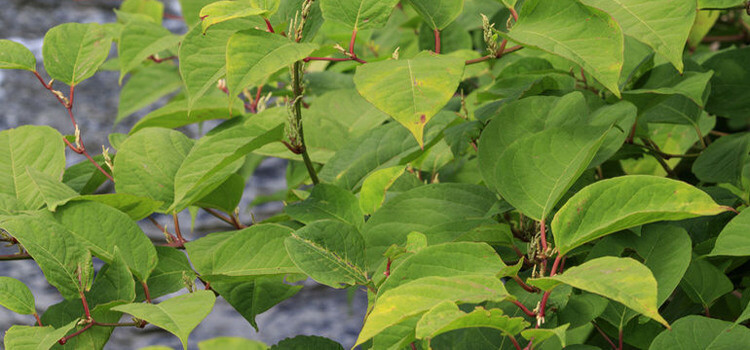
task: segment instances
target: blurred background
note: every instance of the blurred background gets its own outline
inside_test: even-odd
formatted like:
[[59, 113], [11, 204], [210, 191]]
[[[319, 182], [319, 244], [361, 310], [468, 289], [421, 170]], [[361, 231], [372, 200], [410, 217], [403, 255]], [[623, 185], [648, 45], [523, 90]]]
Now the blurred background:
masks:
[[[197, 349], [196, 342], [220, 336], [236, 336], [259, 340], [271, 345], [285, 338], [302, 334], [328, 337], [349, 348], [354, 344], [363, 320], [367, 303], [365, 293], [359, 290], [355, 293], [323, 287], [308, 279], [297, 295], [277, 305], [257, 318], [258, 332], [228, 304], [220, 297], [211, 315], [190, 335], [190, 349]], [[41, 53], [44, 34], [52, 27], [67, 22], [112, 22], [116, 20], [113, 10], [120, 5], [120, 0], [0, 0], [0, 39], [9, 39], [23, 44], [37, 56], [39, 74], [47, 78], [43, 69]], [[28, 71], [12, 70], [0, 70], [0, 130], [31, 124], [51, 126], [64, 134], [73, 133], [66, 111], [50, 93]], [[111, 132], [127, 133], [136, 121], [150, 110], [144, 110], [114, 125], [118, 110], [119, 96], [118, 71], [101, 71], [75, 88], [75, 114], [85, 140], [86, 147], [93, 154], [101, 154], [101, 146], [110, 147], [107, 136]], [[267, 159], [262, 162], [248, 182], [239, 208], [241, 221], [249, 223], [252, 217], [259, 221], [283, 210], [282, 202], [272, 202], [250, 208], [249, 204], [260, 196], [268, 196], [286, 188], [286, 161], [278, 159]], [[39, 313], [62, 300], [57, 290], [48, 285], [42, 273], [32, 260], [0, 261], [0, 275], [20, 279], [31, 288], [35, 296]], [[165, 345], [176, 349], [181, 347], [177, 337], [148, 325], [145, 329], [129, 328], [116, 328], [105, 349], [137, 349], [150, 345]], [[190, 241], [208, 233], [230, 230], [229, 226], [201, 210], [196, 217], [192, 232], [186, 235]], [[179, 16], [181, 12], [178, 0], [162, 0], [165, 6], [164, 26], [179, 35], [187, 29], [181, 20], [170, 15]], [[5, 331], [13, 325], [31, 325], [34, 321], [33, 316], [22, 316], [0, 307], [0, 349]], [[163, 234], [153, 225], [144, 220], [140, 225], [148, 235], [156, 239], [163, 239]], [[67, 151], [68, 166], [83, 161], [83, 157]], [[198, 126], [179, 129], [191, 137], [198, 137]], [[191, 221], [190, 213], [184, 212], [180, 220], [186, 227]], [[0, 247], [0, 254], [15, 254], [14, 248]], [[156, 218], [163, 225], [171, 222], [171, 218], [165, 216]], [[152, 110], [164, 105], [167, 99], [152, 105]], [[182, 232], [190, 231], [187, 226]]]

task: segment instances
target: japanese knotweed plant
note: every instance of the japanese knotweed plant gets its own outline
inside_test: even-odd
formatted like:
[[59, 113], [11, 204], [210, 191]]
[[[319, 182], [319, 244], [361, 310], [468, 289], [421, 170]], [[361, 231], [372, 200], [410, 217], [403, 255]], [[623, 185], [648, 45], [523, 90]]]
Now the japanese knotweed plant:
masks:
[[[365, 349], [737, 349], [750, 347], [749, 309], [750, 203], [750, 47], [748, 5], [739, 0], [247, 0], [228, 1], [180, 0], [187, 34], [177, 35], [162, 27], [163, 5], [156, 0], [125, 0], [114, 23], [64, 23], [46, 32], [40, 64], [22, 44], [0, 39], [0, 68], [26, 70], [61, 103], [60, 116], [72, 122], [65, 135], [47, 126], [21, 126], [0, 132], [0, 239], [19, 251], [0, 260], [33, 259], [65, 300], [38, 315], [32, 291], [16, 279], [0, 277], [0, 305], [33, 318], [4, 332], [5, 349], [103, 349], [114, 328], [153, 325], [177, 335], [186, 349], [188, 336], [212, 309], [216, 297], [222, 297], [256, 328], [256, 315], [297, 294], [305, 277], [330, 287], [365, 290], [370, 304], [357, 341], [344, 346]], [[123, 84], [116, 124], [168, 95], [170, 102], [135, 121], [128, 135], [112, 133], [102, 155], [93, 156], [74, 115], [76, 87], [101, 70], [119, 70]], [[246, 182], [260, 160], [267, 157], [288, 158], [288, 189], [274, 197], [285, 201], [284, 212], [256, 223], [236, 211]], [[205, 210], [227, 223], [227, 230], [189, 241], [182, 236], [178, 212]], [[276, 344], [275, 349], [341, 349], [342, 345], [321, 337], [300, 336]], [[267, 344], [239, 338], [218, 338], [197, 344], [202, 350], [265, 349]], [[160, 227], [166, 241], [152, 242], [136, 223], [158, 215], [174, 216], [174, 225]], [[195, 140], [185, 135], [179, 127], [211, 120], [223, 121]], [[83, 154], [88, 160], [66, 167], [66, 152]], [[185, 289], [189, 292], [157, 303], [152, 300]], [[106, 263], [95, 272], [92, 256]]]

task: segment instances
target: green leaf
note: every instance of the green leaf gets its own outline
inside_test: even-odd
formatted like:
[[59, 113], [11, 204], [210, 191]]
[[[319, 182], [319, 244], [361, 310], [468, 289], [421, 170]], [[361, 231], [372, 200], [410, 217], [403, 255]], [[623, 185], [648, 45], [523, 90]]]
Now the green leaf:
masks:
[[151, 127], [160, 127], [172, 129], [209, 120], [220, 119], [227, 119], [231, 118], [233, 114], [242, 114], [244, 106], [239, 99], [231, 99], [231, 108], [227, 103], [227, 97], [214, 95], [201, 97], [190, 106], [188, 100], [183, 99], [170, 102], [164, 106], [151, 112], [138, 121], [128, 133], [133, 134], [144, 128]]
[[[347, 144], [379, 126], [388, 119], [388, 115], [379, 110], [360, 96], [352, 85], [351, 89], [340, 89], [329, 92], [315, 99], [315, 103], [304, 113], [304, 133], [306, 146], [311, 157], [314, 162], [326, 163], [339, 150], [345, 148]], [[288, 154], [288, 150], [279, 144], [280, 150]], [[334, 115], [331, 111], [338, 111]]]
[[203, 341], [198, 343], [198, 349], [201, 350], [264, 350], [269, 347], [265, 344], [258, 341], [234, 337], [219, 337]]
[[750, 133], [738, 133], [721, 137], [708, 146], [693, 163], [692, 170], [701, 181], [712, 183], [729, 183], [742, 188], [743, 171], [749, 157], [750, 151]]
[[154, 103], [163, 97], [179, 89], [182, 85], [177, 66], [165, 62], [149, 66], [132, 74], [121, 90], [120, 95], [117, 118], [115, 120], [115, 124], [139, 110]]
[[[77, 192], [83, 194], [90, 194], [95, 192], [108, 179], [87, 159], [83, 159], [83, 160], [66, 169], [63, 175], [63, 182]], [[102, 155], [92, 157], [103, 170], [107, 168]], [[65, 147], [64, 143], [61, 147]]]
[[750, 237], [746, 234], [750, 228], [750, 210], [743, 210], [740, 214], [733, 218], [721, 231], [710, 254], [712, 256], [750, 256]]
[[457, 303], [477, 303], [485, 301], [502, 301], [510, 296], [500, 280], [494, 277], [469, 275], [451, 277], [428, 277], [417, 279], [386, 292], [378, 298], [372, 311], [368, 314], [363, 328], [356, 342], [355, 347], [365, 342], [389, 327], [395, 325], [408, 318], [422, 313], [429, 310], [444, 301], [451, 301]]
[[277, 71], [290, 65], [306, 57], [319, 46], [311, 43], [297, 43], [282, 36], [264, 31], [252, 29], [233, 34], [229, 39], [226, 50], [226, 72], [227, 86], [230, 96], [234, 96], [240, 93], [246, 87], [263, 85], [270, 76]]
[[[151, 298], [157, 298], [178, 291], [185, 288], [185, 279], [194, 280], [196, 276], [184, 252], [170, 247], [155, 246], [158, 258], [158, 263], [149, 276], [147, 282]], [[137, 300], [141, 301], [146, 299], [142, 288], [137, 288]]]
[[17, 313], [28, 315], [36, 313], [35, 301], [33, 295], [27, 286], [22, 282], [16, 279], [10, 277], [0, 276], [0, 304], [6, 308]]
[[691, 315], [682, 318], [674, 322], [671, 330], [666, 330], [662, 332], [654, 339], [648, 350], [709, 350], [730, 349], [735, 348], [740, 344], [746, 344], [750, 336], [750, 330], [742, 326], [736, 326], [729, 322], [695, 315]]
[[595, 294], [585, 293], [581, 294], [575, 294], [571, 295], [565, 307], [556, 313], [558, 324], [570, 324], [571, 329], [586, 325], [601, 315], [605, 310], [610, 301]]
[[235, 173], [229, 176], [224, 182], [211, 192], [205, 196], [197, 200], [193, 205], [203, 208], [211, 208], [220, 210], [229, 213], [233, 213], [237, 209], [242, 198], [245, 187], [245, 178]]
[[747, 305], [739, 317], [735, 320], [735, 324], [738, 324], [750, 319], [750, 304]]
[[330, 339], [318, 336], [312, 336], [300, 335], [293, 338], [288, 338], [281, 341], [269, 349], [275, 350], [303, 350], [307, 349], [324, 350], [344, 350], [342, 345]]
[[54, 178], [60, 177], [65, 168], [65, 145], [59, 132], [47, 126], [22, 126], [17, 128], [0, 131], [0, 183], [0, 192], [13, 197], [26, 209], [38, 209], [44, 202], [42, 195], [25, 169], [29, 167]]
[[379, 288], [379, 294], [419, 278], [435, 276], [440, 277], [449, 277], [465, 275], [479, 275], [496, 276], [507, 267], [492, 247], [485, 243], [465, 242], [439, 244], [428, 246], [407, 257], [401, 261], [396, 261], [393, 265], [391, 273]]
[[456, 19], [463, 11], [464, 0], [407, 0], [424, 19], [426, 23], [433, 29], [442, 30]]
[[432, 339], [441, 334], [449, 332], [453, 330], [467, 328], [475, 328], [480, 327], [497, 329], [507, 336], [514, 336], [518, 334], [530, 324], [521, 317], [512, 318], [503, 314], [502, 310], [498, 309], [493, 309], [487, 310], [482, 307], [476, 307], [473, 311], [466, 313], [460, 310], [456, 304], [450, 301], [446, 301], [437, 305], [424, 314], [416, 325], [416, 338], [421, 339]]
[[[66, 325], [71, 322], [79, 322], [84, 314], [84, 310], [80, 299], [71, 299], [51, 306], [46, 310], [41, 319], [43, 324], [55, 327], [61, 327]], [[52, 349], [56, 350], [70, 348], [86, 348], [99, 349], [104, 347], [110, 336], [114, 328], [97, 326], [91, 328], [75, 337], [69, 339], [65, 346], [59, 345], [55, 345]], [[114, 323], [119, 321], [122, 316], [122, 313], [110, 311], [109, 308], [123, 302], [94, 306], [90, 305], [92, 317], [98, 322], [107, 323]], [[70, 330], [69, 334], [83, 329], [85, 325], [81, 324]]]
[[442, 183], [418, 187], [403, 193], [390, 200], [369, 218], [362, 231], [366, 241], [367, 255], [366, 265], [371, 269], [377, 268], [379, 262], [384, 262], [383, 253], [393, 244], [399, 245], [405, 243], [408, 234], [415, 231], [425, 234], [430, 245], [453, 241], [471, 229], [484, 224], [489, 224], [497, 221], [483, 218], [497, 201], [495, 196], [485, 188], [473, 185], [453, 183]]
[[112, 261], [100, 269], [87, 296], [87, 302], [92, 306], [109, 304], [113, 302], [124, 303], [130, 303], [134, 301], [136, 296], [135, 287], [135, 282], [131, 272], [119, 249], [115, 248]]
[[111, 48], [111, 39], [100, 24], [94, 23], [65, 23], [52, 28], [45, 35], [43, 43], [42, 52], [46, 71], [53, 79], [58, 80], [72, 86], [78, 84], [94, 75], [99, 67], [106, 59]]
[[110, 194], [90, 195], [84, 195], [74, 199], [75, 200], [85, 200], [102, 203], [114, 208], [126, 214], [134, 221], [138, 221], [146, 218], [160, 208], [163, 203], [146, 197], [142, 197], [125, 193], [108, 193]]
[[293, 232], [292, 228], [274, 224], [260, 224], [241, 230], [232, 232], [213, 234], [186, 244], [188, 254], [197, 272], [209, 278], [213, 275], [236, 276], [252, 276], [279, 275], [300, 272], [288, 255], [284, 246], [284, 241]]
[[424, 128], [428, 121], [444, 107], [455, 93], [462, 76], [465, 62], [459, 58], [448, 56], [439, 56], [429, 53], [425, 53], [411, 59], [381, 61], [359, 66], [354, 76], [354, 80], [358, 92], [367, 100], [379, 109], [392, 117], [405, 127], [413, 134], [420, 146], [424, 146]]
[[180, 132], [161, 128], [146, 128], [128, 137], [122, 144], [114, 161], [114, 168], [115, 188], [117, 193], [127, 193], [150, 198], [165, 203], [160, 209], [164, 209], [173, 203], [176, 174], [193, 145], [193, 141]]
[[404, 166], [396, 166], [379, 170], [374, 172], [365, 179], [362, 185], [359, 198], [360, 207], [363, 213], [370, 215], [384, 204], [388, 190], [402, 174], [403, 175], [406, 169]]
[[241, 166], [243, 156], [268, 143], [280, 140], [283, 135], [283, 127], [279, 126], [268, 131], [248, 126], [239, 125], [216, 133], [205, 136], [199, 139], [187, 155], [175, 174], [174, 187], [174, 201], [169, 210], [180, 211], [208, 194], [219, 186], [233, 173]]
[[685, 2], [678, 0], [641, 0], [622, 2], [610, 0], [582, 0], [583, 4], [600, 9], [610, 14], [619, 23], [624, 33], [637, 39], [648, 45], [673, 64], [681, 73], [683, 69], [682, 57], [684, 48], [696, 15], [696, 5], [695, 1]]
[[201, 23], [203, 34], [205, 34], [208, 28], [216, 24], [238, 18], [260, 15], [267, 13], [265, 9], [254, 6], [254, 1], [240, 0], [238, 1], [220, 1], [214, 2], [202, 8], [199, 15], [201, 19]]
[[734, 288], [733, 284], [727, 276], [721, 270], [705, 259], [701, 258], [694, 258], [691, 262], [680, 284], [682, 289], [694, 302], [699, 303], [705, 308], [711, 306], [717, 299], [733, 290]]
[[393, 9], [399, 1], [397, 0], [322, 0], [320, 6], [325, 20], [338, 22], [344, 24], [356, 32], [361, 30], [382, 28], [388, 20]]
[[24, 215], [17, 215], [10, 217], [0, 217], [0, 226], [12, 236], [17, 239], [34, 259], [41, 269], [49, 283], [58, 289], [64, 298], [69, 299], [79, 298], [81, 293], [90, 286], [93, 271], [90, 253], [67, 229], [50, 218], [46, 217], [44, 212], [38, 216]]
[[27, 176], [30, 178], [33, 185], [33, 191], [38, 192], [49, 210], [53, 212], [56, 211], [57, 207], [66, 203], [71, 199], [78, 196], [78, 193], [63, 183], [59, 179], [30, 167], [26, 167]]
[[157, 0], [125, 0], [120, 7], [120, 12], [122, 12], [142, 15], [156, 23], [161, 24], [164, 12], [164, 4]]
[[112, 310], [118, 311], [130, 314], [140, 319], [142, 319], [175, 335], [181, 340], [184, 349], [187, 349], [188, 336], [192, 331], [212, 310], [216, 298], [212, 291], [199, 291], [192, 293], [172, 298], [158, 304], [143, 304], [139, 303], [116, 306]]
[[703, 68], [714, 70], [714, 76], [711, 82], [711, 92], [705, 109], [711, 114], [730, 118], [744, 118], [750, 111], [750, 73], [745, 69], [743, 64], [750, 59], [750, 48], [744, 48], [740, 49], [732, 49], [720, 52], [703, 63]]
[[290, 237], [285, 239], [286, 249], [295, 265], [306, 274], [318, 282], [334, 288], [342, 288], [348, 285], [366, 285], [369, 280], [365, 263], [365, 250], [364, 239], [355, 226], [335, 220], [319, 220], [311, 223], [293, 233]]
[[698, 0], [698, 9], [711, 8], [727, 8], [739, 6], [743, 4], [743, 0]]
[[718, 19], [722, 11], [697, 11], [696, 17], [688, 38], [688, 44], [691, 49], [696, 49], [701, 43], [703, 39], [710, 31]]
[[528, 283], [548, 291], [561, 283], [592, 293], [598, 294], [618, 302], [668, 327], [670, 325], [658, 314], [657, 295], [657, 284], [650, 270], [642, 264], [630, 258], [602, 257], [568, 269], [562, 274], [544, 278], [530, 279]]
[[538, 345], [549, 339], [553, 337], [557, 337], [562, 345], [562, 346], [566, 346], [566, 331], [569, 325], [565, 325], [552, 329], [545, 329], [541, 328], [537, 329], [529, 329], [525, 330], [521, 333], [523, 337], [530, 340], [533, 339], [534, 343]]
[[150, 273], [157, 264], [157, 255], [152, 243], [135, 222], [132, 221], [128, 215], [114, 208], [100, 203], [85, 201], [74, 201], [60, 208], [55, 214], [55, 218], [72, 233], [79, 242], [89, 248], [93, 254], [106, 262], [111, 263], [115, 258], [115, 251], [119, 248], [127, 265], [136, 277], [142, 281], [147, 280]]
[[201, 28], [195, 27], [188, 32], [181, 43], [178, 54], [180, 72], [186, 89], [189, 111], [198, 99], [206, 94], [209, 89], [215, 89], [216, 82], [226, 75], [226, 61], [227, 43], [231, 35], [240, 30], [248, 29], [253, 27], [253, 23], [245, 20], [234, 20], [218, 24], [209, 32], [204, 35]]
[[180, 6], [186, 25], [192, 30], [193, 27], [200, 22], [200, 10], [211, 3], [216, 2], [216, 0], [179, 0]]
[[129, 22], [123, 29], [118, 44], [120, 71], [119, 81], [121, 84], [125, 75], [137, 67], [150, 56], [155, 55], [162, 51], [175, 47], [179, 42], [181, 37], [173, 34], [168, 30], [159, 24], [148, 21], [136, 21]]
[[552, 221], [551, 226], [555, 239], [555, 243], [561, 254], [565, 254], [574, 248], [598, 238], [624, 229], [657, 221], [679, 220], [701, 216], [711, 216], [729, 210], [716, 204], [708, 194], [683, 182], [654, 176], [632, 175], [603, 180], [588, 186], [577, 193], [559, 210]]
[[579, 65], [589, 74], [617, 96], [620, 96], [618, 82], [623, 64], [624, 39], [619, 25], [607, 14], [599, 10], [587, 7], [574, 0], [532, 0], [524, 2], [518, 20], [506, 35], [509, 39], [527, 46], [534, 47], [567, 59]]
[[304, 223], [310, 223], [317, 220], [326, 219], [332, 219], [353, 225], [357, 228], [361, 228], [364, 223], [364, 217], [362, 211], [360, 210], [357, 198], [350, 192], [334, 185], [324, 184], [318, 184], [313, 189], [309, 197], [302, 202], [291, 204], [285, 207], [285, 212], [294, 219]]
[[36, 59], [32, 52], [22, 44], [6, 39], [0, 39], [0, 69], [18, 69], [32, 71], [32, 72], [36, 71]]
[[303, 285], [290, 285], [285, 283], [283, 278], [276, 276], [255, 278], [250, 281], [226, 282], [217, 281], [211, 282], [212, 289], [216, 291], [243, 317], [258, 331], [258, 327], [255, 317], [260, 314], [265, 312], [277, 304], [295, 295], [302, 289]]
[[31, 326], [24, 326], [14, 325], [5, 333], [4, 344], [6, 349], [21, 350], [48, 350], [53, 346], [71, 330], [77, 325], [75, 321], [56, 329], [50, 326], [43, 327]]

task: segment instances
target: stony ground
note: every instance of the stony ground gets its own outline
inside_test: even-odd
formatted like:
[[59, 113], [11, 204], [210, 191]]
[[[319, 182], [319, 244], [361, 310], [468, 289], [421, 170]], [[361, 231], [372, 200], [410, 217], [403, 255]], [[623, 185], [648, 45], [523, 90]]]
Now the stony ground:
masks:
[[[238, 336], [260, 340], [270, 344], [298, 334], [314, 334], [328, 337], [340, 342], [347, 348], [353, 344], [364, 316], [367, 296], [358, 292], [350, 302], [345, 291], [333, 290], [308, 281], [305, 288], [295, 297], [278, 305], [258, 318], [260, 333], [256, 331], [225, 302], [220, 299], [212, 313], [191, 335], [191, 349], [197, 349], [196, 342], [218, 336]], [[119, 5], [120, 0], [3, 0], [0, 15], [0, 39], [9, 39], [20, 42], [30, 48], [36, 55], [43, 76], [41, 53], [42, 39], [47, 30], [58, 24], [69, 22], [109, 22], [115, 19], [112, 9]], [[0, 71], [0, 130], [28, 124], [49, 125], [65, 134], [73, 131], [65, 111], [28, 71]], [[89, 150], [99, 150], [102, 145], [108, 145], [107, 134], [113, 132], [127, 132], [135, 121], [133, 117], [116, 126], [113, 122], [117, 112], [119, 91], [116, 72], [101, 72], [80, 85], [76, 90], [75, 112]], [[61, 300], [56, 290], [48, 285], [41, 272], [32, 261], [0, 262], [0, 276], [11, 276], [22, 280], [33, 290], [40, 312]], [[284, 172], [285, 161], [269, 160], [262, 164], [248, 183], [240, 210], [246, 219], [251, 217], [247, 205], [256, 195], [267, 195], [285, 187]], [[135, 349], [156, 344], [180, 348], [178, 339], [151, 326], [143, 330], [126, 328], [117, 329], [105, 349]], [[30, 324], [34, 321], [28, 316], [20, 316], [0, 307], [0, 339], [12, 324]], [[196, 232], [214, 232], [227, 229], [209, 215], [202, 214], [196, 220]], [[280, 202], [252, 209], [256, 217], [263, 217], [281, 209]], [[165, 20], [165, 26], [177, 33], [185, 30], [182, 23], [176, 20]], [[179, 6], [175, 0], [165, 0], [167, 13], [179, 13]], [[150, 225], [142, 225], [149, 235], [160, 235]], [[71, 164], [82, 160], [69, 152], [68, 160]], [[197, 129], [184, 129], [189, 136], [197, 136]], [[14, 252], [0, 249], [0, 254], [9, 254]], [[182, 222], [190, 222], [187, 216]], [[192, 238], [202, 235], [195, 233]]]

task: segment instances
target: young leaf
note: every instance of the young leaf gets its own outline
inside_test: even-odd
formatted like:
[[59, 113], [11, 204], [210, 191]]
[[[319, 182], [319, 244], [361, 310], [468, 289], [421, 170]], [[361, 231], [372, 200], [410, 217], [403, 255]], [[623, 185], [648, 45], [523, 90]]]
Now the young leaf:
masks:
[[230, 96], [236, 96], [246, 87], [263, 85], [270, 76], [277, 71], [288, 66], [312, 53], [319, 46], [311, 43], [297, 43], [282, 36], [264, 31], [252, 29], [233, 34], [229, 39], [226, 49], [226, 74], [227, 86]]
[[145, 304], [139, 303], [116, 306], [111, 310], [127, 313], [168, 331], [178, 337], [182, 343], [185, 350], [187, 350], [187, 343], [189, 335], [196, 326], [211, 312], [216, 298], [213, 292], [209, 291], [198, 291], [196, 292], [172, 298], [158, 304]]
[[359, 66], [354, 76], [354, 80], [358, 92], [367, 100], [378, 108], [392, 117], [405, 127], [413, 134], [420, 146], [424, 147], [424, 127], [431, 118], [441, 110], [454, 94], [462, 77], [465, 62], [459, 58], [448, 56], [439, 56], [428, 53], [423, 53], [412, 59], [382, 61]]
[[311, 223], [295, 232], [289, 237], [285, 239], [285, 245], [290, 257], [297, 267], [319, 283], [335, 288], [342, 288], [348, 285], [366, 285], [369, 280], [365, 263], [365, 252], [364, 239], [355, 226], [336, 220], [319, 220]]
[[12, 236], [19, 241], [40, 267], [48, 282], [58, 289], [64, 298], [69, 299], [80, 298], [80, 293], [89, 288], [93, 274], [93, 270], [90, 253], [67, 229], [50, 218], [46, 217], [46, 213], [42, 212], [36, 216], [26, 215], [17, 215], [9, 217], [0, 217], [0, 226]]
[[452, 277], [426, 277], [415, 280], [386, 292], [378, 298], [373, 309], [368, 315], [363, 328], [356, 342], [355, 347], [363, 343], [392, 325], [397, 324], [406, 319], [424, 312], [445, 301], [450, 301], [458, 303], [478, 303], [484, 301], [502, 301], [509, 297], [508, 293], [500, 280], [494, 277], [477, 275], [465, 275]]
[[268, 349], [268, 346], [261, 342], [242, 338], [232, 337], [219, 337], [203, 341], [198, 343], [198, 349], [201, 350], [264, 350]]
[[212, 234], [186, 244], [188, 254], [197, 272], [210, 279], [214, 275], [234, 276], [245, 277], [252, 276], [281, 275], [291, 273], [299, 273], [299, 270], [289, 257], [284, 246], [284, 241], [293, 231], [290, 227], [273, 224], [252, 225], [254, 226], [238, 231]]
[[362, 185], [359, 198], [360, 207], [364, 213], [370, 215], [383, 205], [386, 199], [386, 195], [388, 190], [393, 184], [407, 169], [403, 166], [396, 166], [379, 170], [374, 172], [365, 179]]
[[78, 196], [78, 193], [66, 185], [62, 183], [59, 179], [37, 170], [31, 167], [26, 167], [27, 174], [31, 181], [34, 191], [38, 192], [49, 210], [53, 212], [56, 211], [57, 207], [66, 203], [73, 198]]
[[356, 31], [368, 29], [377, 29], [383, 27], [388, 20], [393, 9], [399, 1], [397, 0], [322, 0], [320, 6], [325, 20], [338, 22], [346, 25]]
[[726, 207], [718, 206], [707, 193], [683, 182], [654, 176], [632, 175], [609, 179], [589, 185], [577, 193], [557, 212], [552, 221], [551, 226], [555, 239], [555, 243], [561, 254], [565, 254], [574, 248], [598, 238], [624, 229], [657, 221], [674, 220], [715, 215], [728, 210]]
[[193, 146], [193, 141], [180, 132], [161, 128], [146, 128], [127, 138], [122, 144], [114, 161], [114, 168], [115, 188], [117, 193], [127, 193], [150, 198], [164, 203], [161, 209], [165, 209], [174, 202], [175, 175], [182, 164], [184, 159]]
[[529, 280], [528, 283], [548, 291], [561, 283], [589, 292], [601, 295], [618, 302], [668, 327], [670, 325], [658, 314], [657, 297], [657, 284], [650, 270], [642, 264], [630, 258], [604, 257], [588, 261], [578, 266], [567, 269], [563, 274]]
[[285, 212], [294, 219], [307, 224], [317, 220], [328, 219], [337, 220], [355, 226], [358, 230], [364, 223], [364, 217], [362, 212], [359, 207], [357, 199], [352, 193], [337, 186], [326, 184], [318, 184], [313, 189], [309, 197], [304, 201], [286, 206]]
[[32, 52], [22, 44], [6, 39], [0, 39], [0, 69], [18, 69], [32, 71], [36, 71], [36, 59]]
[[240, 0], [238, 1], [220, 1], [214, 2], [202, 8], [199, 15], [201, 19], [201, 23], [203, 34], [205, 34], [209, 27], [222, 22], [228, 21], [233, 19], [266, 14], [267, 12], [265, 9], [254, 6], [255, 1], [249, 0]]
[[180, 211], [208, 194], [219, 186], [233, 173], [237, 171], [245, 155], [264, 145], [281, 139], [283, 135], [283, 127], [280, 126], [270, 130], [265, 130], [248, 126], [240, 125], [209, 135], [205, 136], [198, 140], [187, 155], [174, 176], [174, 201], [169, 210]]
[[733, 218], [722, 230], [717, 239], [713, 249], [710, 254], [712, 256], [750, 256], [750, 238], [747, 233], [750, 228], [750, 210], [743, 210], [740, 214]]
[[157, 264], [157, 256], [153, 245], [136, 223], [132, 221], [128, 215], [114, 208], [100, 203], [85, 201], [74, 201], [60, 208], [55, 214], [55, 218], [73, 234], [77, 241], [91, 250], [93, 254], [106, 262], [112, 263], [115, 258], [115, 251], [119, 249], [127, 265], [136, 277], [142, 281], [147, 280], [150, 273]]
[[30, 315], [35, 313], [36, 311], [34, 296], [26, 285], [22, 282], [16, 279], [10, 277], [0, 276], [0, 305], [1, 305], [10, 310], [20, 314]]
[[6, 332], [4, 340], [4, 345], [6, 349], [21, 350], [46, 350], [52, 347], [72, 329], [77, 325], [75, 320], [60, 328], [56, 328], [49, 326], [44, 327], [30, 326], [24, 326], [14, 325]]
[[449, 332], [457, 329], [481, 327], [486, 328], [492, 328], [500, 331], [507, 336], [514, 336], [518, 334], [530, 324], [521, 317], [512, 318], [503, 314], [502, 310], [498, 309], [493, 309], [487, 310], [482, 307], [477, 307], [472, 311], [468, 313], [461, 311], [455, 303], [450, 301], [446, 301], [437, 305], [424, 314], [416, 325], [416, 338], [421, 339], [432, 339], [441, 334]]
[[407, 0], [424, 19], [426, 23], [433, 29], [442, 30], [456, 19], [460, 15], [463, 10], [464, 0]]
[[136, 21], [129, 22], [123, 29], [118, 44], [120, 71], [119, 81], [121, 84], [125, 75], [137, 67], [147, 58], [160, 52], [171, 48], [179, 43], [181, 37], [173, 34], [168, 30], [160, 25], [149, 21]]
[[620, 96], [618, 82], [623, 64], [624, 39], [619, 25], [607, 14], [599, 10], [587, 7], [574, 0], [532, 0], [524, 2], [518, 21], [506, 35], [509, 39], [527, 46], [534, 47], [570, 60], [579, 65], [587, 72], [618, 97]]
[[671, 62], [681, 73], [683, 69], [682, 57], [684, 48], [696, 15], [696, 5], [695, 1], [685, 2], [678, 0], [640, 0], [623, 2], [608, 0], [582, 0], [584, 4], [608, 12], [619, 24], [623, 30], [624, 34], [632, 36], [653, 48], [656, 52]]
[[45, 202], [42, 194], [26, 171], [27, 166], [54, 178], [60, 176], [65, 168], [65, 145], [59, 132], [47, 126], [22, 126], [17, 128], [0, 131], [0, 193], [11, 196], [26, 209], [36, 210]]
[[496, 201], [496, 197], [484, 187], [454, 183], [442, 183], [418, 187], [403, 193], [389, 201], [368, 220], [362, 231], [365, 238], [367, 251], [367, 266], [371, 269], [377, 268], [379, 263], [385, 261], [382, 254], [393, 244], [402, 244], [406, 242], [407, 235], [414, 231], [424, 233], [429, 243], [434, 244], [452, 241], [473, 228], [485, 224], [491, 224], [493, 220], [483, 219]]
[[45, 35], [43, 43], [42, 52], [46, 71], [53, 79], [58, 80], [72, 86], [76, 85], [94, 75], [99, 67], [106, 59], [111, 48], [111, 39], [100, 24], [94, 23], [65, 23], [49, 30]]

